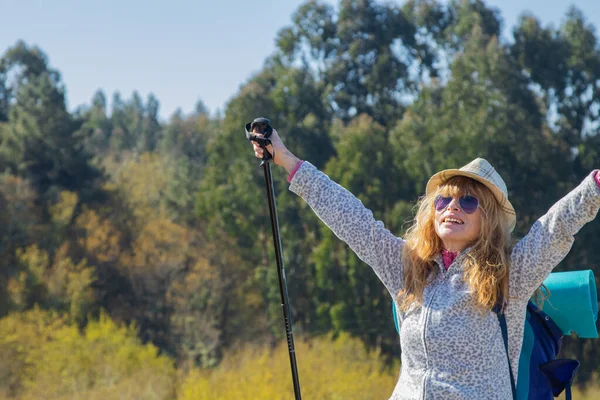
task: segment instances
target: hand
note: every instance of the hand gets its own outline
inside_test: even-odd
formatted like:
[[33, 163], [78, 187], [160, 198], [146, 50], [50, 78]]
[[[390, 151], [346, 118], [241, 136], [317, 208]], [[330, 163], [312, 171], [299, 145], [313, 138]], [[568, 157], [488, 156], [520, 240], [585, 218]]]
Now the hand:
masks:
[[[286, 148], [276, 130], [274, 128], [271, 135], [269, 138], [272, 144], [267, 146], [267, 151], [273, 155], [273, 162], [276, 164], [284, 167], [288, 173], [292, 172], [300, 161], [301, 160], [296, 157]], [[252, 140], [253, 149], [256, 157], [262, 159], [264, 154], [264, 149], [257, 143]], [[255, 127], [253, 133], [258, 136], [263, 136], [262, 134], [257, 132]]]
[[[278, 160], [282, 157], [279, 157], [279, 153], [284, 151], [286, 149], [277, 132], [274, 128], [270, 137], [269, 138], [272, 144], [267, 146], [267, 150], [273, 157], [273, 163], [280, 165]], [[264, 155], [264, 150], [256, 141], [252, 141], [253, 148], [255, 153], [255, 156], [262, 159]], [[258, 132], [258, 128], [256, 126], [252, 132], [252, 133], [259, 137], [263, 137], [264, 135]]]

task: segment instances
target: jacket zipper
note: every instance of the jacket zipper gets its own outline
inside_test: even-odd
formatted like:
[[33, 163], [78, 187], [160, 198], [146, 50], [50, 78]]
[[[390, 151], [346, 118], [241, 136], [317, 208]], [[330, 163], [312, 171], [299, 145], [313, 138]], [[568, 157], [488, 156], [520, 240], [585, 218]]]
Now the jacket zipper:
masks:
[[427, 347], [425, 338], [428, 322], [429, 310], [434, 298], [435, 294], [438, 290], [438, 286], [436, 286], [431, 294], [431, 297], [425, 309], [424, 327], [423, 328], [422, 341], [425, 355], [426, 369], [423, 379], [423, 387], [421, 399], [425, 399], [427, 377], [430, 373], [429, 358], [427, 352]]

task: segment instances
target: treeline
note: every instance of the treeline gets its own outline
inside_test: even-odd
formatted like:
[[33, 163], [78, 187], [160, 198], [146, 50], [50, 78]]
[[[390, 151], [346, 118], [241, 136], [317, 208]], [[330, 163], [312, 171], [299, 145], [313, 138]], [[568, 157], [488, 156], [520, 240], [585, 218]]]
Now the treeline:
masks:
[[[51, 373], [34, 360], [44, 352], [27, 340], [38, 336], [52, 344], [77, 333], [81, 338], [96, 337], [89, 331], [129, 329], [128, 344], [155, 349], [159, 375], [218, 366], [224, 353], [245, 343], [275, 346], [284, 334], [263, 177], [242, 130], [244, 123], [260, 115], [269, 117], [289, 148], [357, 195], [392, 232], [401, 235], [413, 215], [413, 207], [429, 176], [440, 169], [460, 166], [478, 156], [486, 157], [502, 174], [518, 214], [517, 236], [523, 236], [534, 221], [600, 163], [600, 87], [600, 51], [597, 34], [578, 9], [570, 9], [559, 27], [544, 27], [533, 15], [522, 15], [509, 40], [501, 38], [502, 21], [498, 12], [481, 1], [412, 0], [399, 5], [343, 0], [335, 8], [320, 1], [307, 1], [293, 15], [293, 24], [277, 33], [277, 50], [265, 61], [263, 69], [245, 84], [227, 106], [223, 116], [210, 115], [200, 101], [191, 115], [176, 112], [166, 123], [158, 120], [159, 102], [153, 95], [143, 100], [136, 92], [128, 100], [115, 93], [109, 110], [104, 92], [95, 93], [90, 104], [71, 112], [66, 109], [64, 83], [41, 49], [19, 41], [0, 58], [0, 350], [0, 389], [15, 398], [35, 389], [33, 382]], [[369, 268], [317, 220], [305, 204], [287, 190], [284, 172], [275, 168], [277, 202], [295, 334], [304, 337], [325, 334], [350, 334], [389, 361], [398, 358], [399, 345], [392, 321], [389, 295]], [[600, 223], [586, 225], [560, 269], [592, 269], [600, 277]], [[567, 340], [564, 352], [583, 361], [578, 383], [597, 383], [594, 369], [600, 359], [600, 348], [591, 340]], [[67, 396], [76, 384], [56, 389], [56, 395]], [[81, 382], [101, 385], [92, 371]], [[100, 356], [80, 363], [109, 362]], [[165, 389], [164, 399], [174, 394]]]

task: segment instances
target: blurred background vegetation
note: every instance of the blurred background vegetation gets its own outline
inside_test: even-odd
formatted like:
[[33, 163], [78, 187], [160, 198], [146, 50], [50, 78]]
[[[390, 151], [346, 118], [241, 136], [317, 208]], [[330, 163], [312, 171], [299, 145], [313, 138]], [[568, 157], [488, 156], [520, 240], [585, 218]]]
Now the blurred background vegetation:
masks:
[[[571, 8], [560, 27], [543, 27], [533, 14], [522, 16], [508, 41], [500, 39], [501, 17], [482, 1], [411, 0], [397, 6], [368, 0], [342, 0], [336, 8], [318, 1], [307, 1], [294, 12], [292, 25], [278, 32], [277, 49], [229, 103], [223, 115], [209, 115], [200, 101], [192, 114], [175, 113], [168, 121], [158, 121], [159, 100], [134, 93], [127, 99], [114, 92], [109, 110], [104, 92], [93, 93], [90, 104], [68, 112], [61, 77], [41, 48], [17, 41], [0, 59], [0, 399], [290, 399], [292, 391], [263, 177], [242, 130], [244, 123], [260, 115], [269, 117], [289, 148], [354, 193], [396, 234], [401, 235], [412, 218], [414, 205], [430, 175], [443, 168], [460, 166], [478, 156], [486, 157], [502, 174], [518, 214], [517, 237], [525, 235], [531, 223], [600, 164], [600, 48], [596, 31], [577, 8]], [[389, 295], [371, 271], [333, 235], [287, 187], [285, 172], [274, 168], [277, 201], [303, 396], [312, 399], [384, 399], [391, 394], [399, 373], [399, 343], [393, 325]], [[595, 340], [568, 338], [562, 352], [583, 362], [576, 381], [589, 398], [598, 397], [600, 348]], [[560, 265], [558, 270], [593, 269], [600, 278], [599, 222], [582, 229], [569, 256]]]

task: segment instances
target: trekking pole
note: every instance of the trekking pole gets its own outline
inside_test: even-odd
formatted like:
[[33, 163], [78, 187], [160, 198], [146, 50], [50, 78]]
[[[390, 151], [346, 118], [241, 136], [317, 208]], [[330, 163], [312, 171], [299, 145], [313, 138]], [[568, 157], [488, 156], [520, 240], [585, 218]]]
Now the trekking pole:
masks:
[[[264, 154], [260, 166], [264, 168], [264, 172], [271, 223], [273, 234], [273, 239], [275, 250], [279, 281], [281, 300], [281, 304], [283, 313], [290, 361], [294, 391], [296, 400], [301, 400], [300, 388], [296, 360], [290, 311], [288, 297], [287, 286], [283, 262], [278, 222], [270, 163], [274, 157], [267, 151], [266, 147], [271, 144], [270, 137], [272, 133], [272, 128], [268, 119], [264, 118], [257, 118], [245, 125], [246, 135], [247, 139], [258, 143], [264, 149]], [[264, 135], [262, 137], [254, 135], [255, 127], [258, 132]]]

